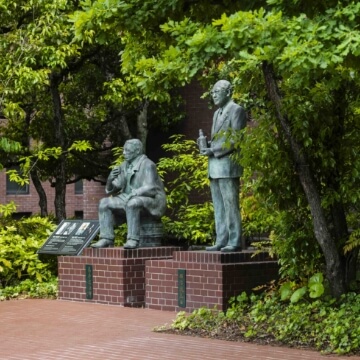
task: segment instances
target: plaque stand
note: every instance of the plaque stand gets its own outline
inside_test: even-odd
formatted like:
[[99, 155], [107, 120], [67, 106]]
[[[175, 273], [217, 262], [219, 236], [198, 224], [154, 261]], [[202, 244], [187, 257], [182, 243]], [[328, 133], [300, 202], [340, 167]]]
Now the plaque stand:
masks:
[[58, 226], [57, 228], [44, 244], [37, 252], [38, 254], [61, 255], [79, 255], [82, 253], [83, 249], [87, 247], [97, 234], [99, 231], [99, 220], [63, 220]]

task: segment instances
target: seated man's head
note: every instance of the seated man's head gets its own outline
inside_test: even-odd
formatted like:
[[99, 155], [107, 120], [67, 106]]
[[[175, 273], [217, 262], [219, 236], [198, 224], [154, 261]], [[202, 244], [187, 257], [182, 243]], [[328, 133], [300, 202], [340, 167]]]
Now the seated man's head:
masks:
[[138, 139], [130, 139], [125, 142], [123, 150], [123, 154], [126, 161], [131, 162], [140, 155], [143, 154], [143, 147], [142, 142]]

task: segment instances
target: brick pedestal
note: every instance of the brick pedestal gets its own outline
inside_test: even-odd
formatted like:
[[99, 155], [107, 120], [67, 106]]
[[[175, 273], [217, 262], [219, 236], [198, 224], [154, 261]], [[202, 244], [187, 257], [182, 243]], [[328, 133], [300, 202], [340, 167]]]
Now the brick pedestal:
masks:
[[[146, 308], [174, 311], [184, 310], [188, 312], [204, 307], [212, 308], [216, 306], [218, 310], [226, 310], [230, 298], [243, 292], [251, 292], [254, 287], [265, 284], [278, 277], [278, 266], [276, 261], [269, 259], [264, 253], [252, 258], [252, 252], [246, 251], [235, 253], [229, 253], [198, 251], [178, 251], [173, 253], [173, 259], [154, 259], [146, 261]], [[181, 297], [185, 296], [186, 304], [180, 304], [179, 297], [179, 269], [185, 269], [185, 291], [180, 285]]]
[[[89, 302], [138, 307], [145, 305], [145, 262], [150, 259], [159, 259], [159, 260], [171, 258], [174, 251], [180, 251], [179, 247], [161, 247], [141, 248], [133, 250], [125, 250], [121, 247], [100, 249], [86, 248], [81, 256], [59, 256], [58, 260], [59, 298], [65, 300], [85, 301]], [[91, 270], [90, 276], [85, 272]], [[91, 292], [91, 298], [88, 297]]]

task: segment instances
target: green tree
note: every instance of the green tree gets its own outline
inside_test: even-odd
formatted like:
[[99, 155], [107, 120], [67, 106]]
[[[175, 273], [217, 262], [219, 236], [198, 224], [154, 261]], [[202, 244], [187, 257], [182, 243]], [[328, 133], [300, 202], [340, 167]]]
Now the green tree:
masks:
[[6, 120], [0, 132], [10, 140], [17, 142], [21, 145], [16, 154], [3, 148], [0, 162], [5, 166], [22, 164], [24, 174], [29, 174], [39, 194], [42, 215], [47, 215], [47, 202], [46, 195], [41, 185], [41, 181], [50, 180], [55, 189], [55, 214], [58, 220], [65, 218], [65, 185], [83, 178], [100, 181], [107, 173], [110, 162], [111, 146], [121, 146], [128, 138], [139, 137], [145, 145], [149, 127], [154, 126], [164, 126], [180, 118], [179, 111], [175, 112], [177, 102], [172, 103], [172, 110], [167, 106], [158, 106], [142, 95], [120, 70], [121, 59], [117, 55], [123, 51], [123, 37], [117, 32], [108, 31], [106, 40], [99, 37], [98, 41], [74, 41], [70, 16], [80, 8], [78, 2], [65, 0], [33, 2], [23, 0], [21, 4], [0, 0], [0, 113]]
[[[308, 208], [308, 219], [313, 225], [313, 235], [320, 247], [325, 261], [325, 270], [333, 296], [338, 296], [345, 291], [353, 277], [358, 248], [344, 256], [343, 246], [348, 237], [347, 215], [356, 210], [359, 197], [358, 155], [359, 97], [359, 48], [360, 34], [357, 30], [360, 6], [352, 2], [339, 3], [333, 2], [334, 8], [323, 9], [303, 1], [301, 10], [309, 13], [295, 13], [280, 2], [268, 1], [275, 9], [233, 13], [230, 17], [225, 15], [211, 24], [186, 24], [182, 22], [169, 22], [162, 28], [174, 37], [173, 49], [178, 52], [177, 62], [187, 69], [187, 76], [198, 74], [200, 70], [207, 69], [209, 81], [219, 76], [229, 78], [235, 85], [238, 98], [246, 104], [252, 115], [261, 125], [257, 128], [248, 130], [250, 134], [242, 149], [244, 166], [259, 173], [257, 189], [274, 198], [276, 206], [284, 205], [284, 200], [288, 201], [287, 208]], [[264, 137], [255, 142], [252, 134], [273, 137], [269, 147], [260, 146]], [[168, 55], [163, 51], [160, 61], [165, 62]], [[257, 147], [251, 146], [251, 140]], [[189, 34], [192, 25], [194, 30]]]
[[[1, 160], [6, 166], [16, 163], [21, 163], [25, 172], [30, 174], [39, 193], [44, 216], [47, 211], [45, 193], [41, 186], [40, 178], [46, 176], [44, 171], [40, 172], [39, 164], [49, 156], [56, 160], [56, 166], [52, 174], [55, 180], [56, 193], [55, 198], [56, 215], [60, 220], [65, 217], [65, 187], [67, 178], [66, 169], [66, 152], [72, 146], [75, 150], [74, 143], [66, 140], [62, 99], [59, 87], [65, 76], [63, 72], [67, 65], [66, 61], [74, 60], [78, 56], [79, 46], [71, 43], [70, 33], [67, 29], [67, 13], [72, 10], [74, 5], [65, 1], [46, 1], [36, 4], [24, 0], [21, 4], [2, 1], [0, 5], [2, 9], [1, 14], [0, 45], [1, 59], [0, 63], [1, 73], [0, 91], [1, 95], [0, 109], [2, 114], [6, 117], [5, 128], [1, 130], [5, 136], [20, 143], [22, 147], [16, 157], [14, 153]], [[49, 125], [42, 121], [45, 117]]]
[[[358, 136], [359, 118], [359, 48], [360, 34], [358, 30], [360, 5], [352, 1], [331, 1], [324, 4], [305, 0], [284, 2], [279, 0], [269, 0], [265, 2], [244, 2], [237, 8], [228, 8], [229, 2], [216, 1], [217, 8], [212, 13], [209, 1], [200, 2], [180, 1], [162, 2], [133, 0], [113, 3], [99, 1], [89, 2], [83, 13], [77, 13], [74, 19], [77, 36], [84, 39], [89, 27], [100, 34], [105, 27], [124, 29], [129, 32], [129, 39], [138, 40], [135, 48], [127, 42], [123, 55], [125, 70], [130, 69], [132, 79], [145, 94], [161, 93], [165, 99], [170, 89], [188, 83], [194, 78], [200, 79], [207, 88], [218, 77], [230, 79], [235, 87], [235, 97], [247, 107], [258, 126], [247, 130], [240, 159], [251, 176], [257, 175], [253, 190], [271, 199], [273, 208], [290, 211], [298, 218], [312, 225], [312, 236], [322, 251], [326, 275], [332, 294], [338, 296], [344, 292], [354, 277], [358, 248], [344, 255], [343, 247], [349, 236], [348, 216], [358, 208], [359, 193], [359, 140]], [[148, 28], [155, 31], [151, 39], [160, 40], [149, 54], [135, 50], [154, 43], [148, 41]], [[211, 11], [203, 15], [195, 10], [195, 5], [206, 6]], [[134, 26], [126, 25], [130, 18]], [[159, 26], [163, 33], [159, 35]]]

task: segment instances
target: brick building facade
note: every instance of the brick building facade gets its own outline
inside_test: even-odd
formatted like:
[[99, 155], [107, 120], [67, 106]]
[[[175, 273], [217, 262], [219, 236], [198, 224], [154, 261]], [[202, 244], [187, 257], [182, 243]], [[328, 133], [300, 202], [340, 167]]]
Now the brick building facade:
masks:
[[[210, 134], [213, 110], [209, 110], [208, 101], [200, 98], [204, 90], [196, 82], [182, 89], [182, 95], [185, 101], [184, 104], [185, 119], [172, 130], [172, 133], [179, 133], [183, 134], [188, 138], [196, 139], [198, 137], [199, 129], [203, 129], [206, 134]], [[98, 204], [100, 199], [105, 196], [105, 186], [98, 182], [84, 180], [81, 192], [76, 187], [74, 183], [67, 186], [66, 195], [66, 213], [68, 218], [98, 219]], [[6, 204], [13, 200], [17, 207], [17, 212], [19, 216], [24, 215], [38, 214], [40, 211], [38, 195], [33, 184], [30, 184], [26, 192], [20, 192], [9, 194], [6, 172], [4, 171], [0, 173], [0, 204]], [[160, 145], [168, 141], [169, 135], [158, 132], [149, 134], [147, 154], [152, 161], [157, 161], [162, 154]], [[54, 213], [54, 203], [55, 189], [47, 182], [42, 184], [47, 194], [48, 204], [48, 213]]]
[[[104, 194], [104, 187], [99, 183], [84, 181], [82, 193], [78, 194], [76, 193], [74, 184], [68, 185], [66, 192], [66, 212], [68, 218], [76, 218], [97, 219], [97, 205], [99, 200]], [[39, 198], [35, 188], [31, 181], [26, 194], [21, 192], [12, 194], [8, 194], [7, 181], [7, 177], [5, 171], [0, 173], [0, 204], [6, 204], [12, 201], [16, 204], [16, 211], [19, 216], [26, 216], [40, 213]], [[51, 187], [49, 183], [47, 182], [42, 184], [47, 195], [48, 212], [54, 214], [55, 212], [54, 200], [55, 196], [55, 189]]]

